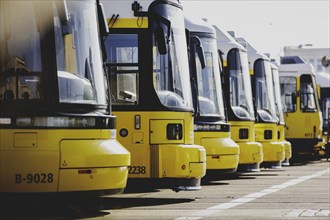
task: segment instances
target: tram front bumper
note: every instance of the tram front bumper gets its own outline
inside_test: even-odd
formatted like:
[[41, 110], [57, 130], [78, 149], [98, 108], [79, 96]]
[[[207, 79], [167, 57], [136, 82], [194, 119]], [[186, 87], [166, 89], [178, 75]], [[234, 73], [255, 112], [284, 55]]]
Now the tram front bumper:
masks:
[[159, 168], [159, 173], [161, 178], [201, 178], [205, 175], [206, 171], [206, 152], [204, 147], [197, 145], [183, 145], [177, 144], [179, 145], [158, 145], [162, 150], [161, 158], [159, 158], [162, 162]]
[[289, 159], [293, 156], [292, 155], [291, 143], [287, 141], [283, 141], [280, 143], [283, 143], [285, 148], [285, 159]]
[[239, 164], [260, 164], [263, 160], [263, 151], [262, 144], [258, 142], [238, 142], [238, 144], [240, 148], [240, 155]]
[[128, 175], [128, 167], [130, 164], [130, 154], [116, 139], [99, 139], [91, 140], [62, 140], [60, 143], [60, 163], [59, 178], [58, 191], [62, 192], [75, 191], [102, 190], [107, 190], [117, 192], [121, 192], [126, 186]]
[[230, 138], [208, 137], [210, 138], [201, 138], [201, 145], [205, 147], [207, 156], [206, 157], [206, 164], [207, 170], [220, 170], [218, 171], [225, 170], [230, 170], [234, 171], [237, 169], [239, 158], [239, 146]]
[[284, 160], [285, 158], [285, 145], [280, 142], [261, 142], [263, 147], [264, 157], [263, 163], [264, 162], [279, 162]]

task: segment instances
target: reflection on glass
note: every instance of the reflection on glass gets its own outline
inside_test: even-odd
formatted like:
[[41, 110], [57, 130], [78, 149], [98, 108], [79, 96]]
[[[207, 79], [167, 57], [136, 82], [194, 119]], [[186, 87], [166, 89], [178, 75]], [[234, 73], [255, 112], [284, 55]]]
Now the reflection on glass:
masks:
[[296, 87], [297, 87], [296, 83], [296, 79], [295, 77], [287, 76], [281, 76], [280, 78], [281, 102], [283, 107], [283, 111], [286, 112], [295, 112], [297, 107], [296, 106]]
[[[159, 13], [162, 19], [156, 17], [154, 21], [150, 19], [149, 23], [154, 34], [153, 35], [153, 79], [154, 87], [161, 102], [164, 106], [178, 108], [192, 108], [192, 100], [190, 87], [189, 70], [186, 44], [184, 22], [183, 15], [181, 9], [167, 5], [161, 4], [153, 7], [153, 12]], [[157, 46], [158, 44], [155, 31], [158, 27], [163, 29], [167, 44], [166, 42], [167, 54], [160, 54]], [[170, 25], [164, 23], [169, 23], [163, 20], [171, 21]], [[171, 7], [171, 10], [167, 10], [167, 7]]]
[[[41, 25], [39, 20], [36, 20], [36, 15], [41, 13], [33, 6], [33, 2], [27, 1], [14, 1], [8, 2], [0, 1], [1, 6], [0, 21], [0, 100], [40, 99], [44, 96], [41, 90], [41, 76], [42, 68], [41, 63], [40, 40], [40, 32], [42, 29], [37, 25]], [[15, 14], [15, 17], [8, 15]]]
[[202, 116], [210, 116], [225, 117], [221, 86], [220, 75], [219, 67], [217, 57], [217, 49], [216, 40], [213, 38], [209, 38], [201, 37], [200, 40], [204, 51], [205, 63], [205, 67], [203, 70], [201, 64], [197, 51], [195, 54], [196, 66], [197, 83], [198, 91], [198, 98], [199, 114]]
[[300, 87], [300, 108], [302, 112], [316, 111], [316, 102], [315, 98], [314, 89], [312, 83], [305, 82], [301, 82]]
[[323, 98], [321, 103], [322, 107], [323, 123], [324, 132], [325, 131], [327, 131], [329, 124], [328, 125], [329, 121], [329, 115], [330, 103], [330, 99], [328, 96], [327, 98]]
[[279, 76], [278, 69], [272, 68], [273, 82], [274, 93], [275, 97], [276, 112], [277, 118], [278, 116], [278, 121], [282, 124], [284, 124], [284, 120], [283, 109], [281, 101], [281, 96], [280, 87]]
[[69, 14], [69, 20], [66, 24], [62, 24], [54, 3], [54, 24], [56, 40], [56, 53], [58, 74], [59, 94], [60, 102], [66, 103], [106, 104], [105, 91], [105, 85], [103, 77], [102, 61], [100, 55], [100, 51], [97, 26], [97, 20], [92, 18], [96, 18], [95, 2], [86, 1], [82, 2], [72, 1], [67, 1], [67, 6]]
[[270, 62], [265, 60], [257, 60], [255, 64], [255, 77], [256, 95], [255, 100], [256, 98], [256, 103], [258, 115], [260, 116], [262, 120], [267, 121], [272, 121], [276, 120], [275, 104], [273, 89], [271, 70]]
[[247, 54], [248, 53], [236, 50], [231, 50], [228, 55], [229, 80], [230, 96], [230, 104], [233, 111], [237, 117], [245, 119], [254, 119], [254, 112], [253, 108], [251, 83], [250, 79]]

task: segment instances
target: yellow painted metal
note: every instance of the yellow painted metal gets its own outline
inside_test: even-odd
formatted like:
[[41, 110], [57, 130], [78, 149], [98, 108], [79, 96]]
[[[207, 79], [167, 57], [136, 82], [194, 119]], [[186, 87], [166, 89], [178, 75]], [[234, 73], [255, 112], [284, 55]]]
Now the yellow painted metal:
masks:
[[[239, 164], [255, 164], [259, 163], [260, 164], [263, 160], [263, 151], [262, 144], [258, 142], [255, 141], [255, 128], [254, 130], [255, 123], [252, 121], [230, 121], [231, 125], [231, 138], [238, 144], [240, 149]], [[248, 138], [246, 139], [241, 139], [239, 136], [239, 130], [241, 129], [247, 129], [248, 131]]]
[[158, 161], [162, 164], [162, 169], [159, 169], [159, 178], [165, 177], [176, 178], [202, 178], [205, 174], [205, 166], [206, 159], [205, 154], [205, 150], [203, 147], [196, 145], [160, 145], [162, 158], [162, 161]]
[[195, 143], [201, 145], [205, 148], [207, 157], [207, 164], [206, 166], [208, 170], [212, 169], [213, 170], [234, 169], [237, 169], [239, 157], [239, 147], [230, 137], [230, 132], [225, 132], [203, 131], [194, 132], [195, 139]]
[[108, 17], [107, 21], [108, 20], [109, 28], [148, 28], [148, 18], [144, 17], [140, 17], [136, 18], [120, 18], [115, 21], [114, 24], [110, 23], [109, 24], [110, 19]]
[[[167, 137], [167, 132], [166, 132], [168, 124], [179, 124], [183, 126], [184, 126], [184, 121], [182, 120], [177, 120], [165, 119], [167, 120], [159, 119], [154, 119], [150, 120], [150, 144], [163, 144], [168, 143], [166, 144], [177, 143], [182, 144], [184, 143], [184, 139], [169, 140]], [[159, 131], [163, 131], [164, 132], [159, 132]]]
[[277, 127], [279, 136], [278, 134], [279, 139], [278, 137], [278, 142], [282, 143], [284, 145], [285, 149], [285, 159], [289, 159], [293, 156], [292, 155], [291, 143], [285, 140], [285, 126], [283, 125], [278, 125]]
[[[90, 169], [90, 173], [80, 174], [77, 171], [80, 169], [61, 169], [59, 173], [59, 177], [60, 181], [59, 182], [58, 191], [62, 192], [73, 191], [105, 190], [112, 189], [124, 189], [126, 186], [126, 182], [128, 174], [128, 168], [122, 166], [120, 167], [115, 167], [93, 168]], [[76, 181], [72, 181], [73, 178]]]
[[[191, 112], [141, 112], [116, 111], [112, 112], [117, 116], [117, 140], [131, 152], [131, 169], [128, 178], [200, 178], [205, 175], [206, 159], [205, 149], [201, 146], [194, 144], [193, 119]], [[176, 140], [166, 140], [167, 135], [166, 124], [177, 123], [182, 124], [182, 139]], [[140, 115], [140, 127], [136, 129], [135, 122], [135, 115]], [[127, 136], [121, 136], [121, 131], [128, 131]]]
[[[261, 143], [263, 148], [263, 153], [264, 155], [263, 162], [279, 162], [284, 160], [285, 158], [285, 147], [282, 143], [277, 141], [277, 126], [276, 124], [264, 123], [256, 123], [255, 126], [255, 133], [256, 141]], [[272, 132], [272, 138], [270, 139], [266, 139], [264, 138], [264, 134], [265, 130], [271, 130]]]
[[[120, 188], [125, 188], [130, 162], [130, 153], [124, 148], [114, 139], [110, 139], [111, 130], [91, 129], [15, 129], [0, 129], [0, 168], [1, 172], [0, 181], [0, 192], [50, 192], [104, 190], [112, 190]], [[17, 141], [20, 146], [32, 144], [36, 140], [35, 147], [17, 147]], [[22, 141], [22, 137], [29, 137], [26, 142]]]

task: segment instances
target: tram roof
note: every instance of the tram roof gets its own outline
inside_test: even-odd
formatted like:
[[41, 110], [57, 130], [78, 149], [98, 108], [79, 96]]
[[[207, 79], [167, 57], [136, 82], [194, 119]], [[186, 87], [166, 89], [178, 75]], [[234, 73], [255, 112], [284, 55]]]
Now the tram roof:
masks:
[[227, 54], [231, 49], [236, 48], [238, 49], [246, 52], [246, 50], [242, 45], [237, 42], [233, 36], [232, 36], [226, 31], [221, 30], [218, 26], [213, 25], [214, 28], [216, 33], [217, 42], [217, 46], [223, 53]]
[[190, 32], [199, 33], [204, 33], [211, 34], [215, 36], [215, 31], [213, 26], [211, 25], [206, 21], [201, 18], [195, 18], [187, 16], [185, 16], [185, 26]]

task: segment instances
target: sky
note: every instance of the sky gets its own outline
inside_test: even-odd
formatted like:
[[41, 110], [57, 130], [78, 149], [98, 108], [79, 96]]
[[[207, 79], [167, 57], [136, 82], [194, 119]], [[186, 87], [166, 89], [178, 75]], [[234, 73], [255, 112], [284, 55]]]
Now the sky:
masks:
[[329, 34], [330, 24], [330, 0], [214, 0], [210, 1], [200, 0], [181, 0], [183, 7], [184, 13], [189, 16], [207, 18], [209, 23], [217, 25], [222, 30], [231, 31], [235, 31], [236, 37], [243, 37], [254, 47], [261, 52], [270, 53], [271, 57], [278, 60], [283, 51], [283, 46], [296, 46], [300, 45], [311, 44], [316, 48], [330, 48], [330, 38]]

